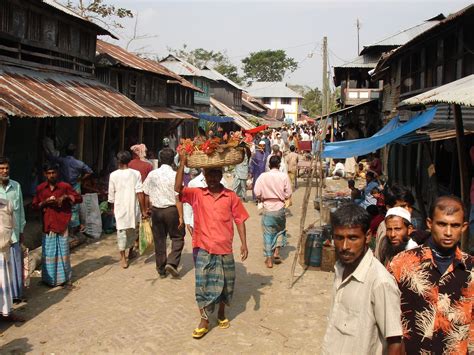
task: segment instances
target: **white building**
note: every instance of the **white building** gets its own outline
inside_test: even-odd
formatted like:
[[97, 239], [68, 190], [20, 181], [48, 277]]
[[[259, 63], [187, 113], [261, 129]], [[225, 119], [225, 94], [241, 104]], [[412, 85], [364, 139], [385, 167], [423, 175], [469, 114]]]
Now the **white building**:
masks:
[[247, 89], [249, 95], [263, 100], [264, 103], [270, 110], [283, 109], [285, 113], [285, 121], [294, 123], [300, 119], [302, 111], [302, 96], [288, 87], [286, 83], [282, 82], [253, 82]]

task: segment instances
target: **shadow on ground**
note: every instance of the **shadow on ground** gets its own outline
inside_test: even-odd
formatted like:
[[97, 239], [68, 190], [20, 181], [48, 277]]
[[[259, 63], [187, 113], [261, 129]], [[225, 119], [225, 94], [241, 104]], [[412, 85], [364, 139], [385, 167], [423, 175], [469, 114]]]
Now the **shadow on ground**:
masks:
[[236, 318], [245, 311], [250, 300], [253, 299], [255, 303], [253, 310], [256, 311], [260, 310], [261, 299], [264, 293], [261, 289], [271, 285], [272, 283], [273, 276], [247, 272], [247, 268], [242, 263], [238, 262], [236, 264], [236, 283], [234, 291], [234, 296], [231, 305], [228, 310], [228, 316], [231, 320]]
[[[27, 322], [62, 300], [68, 296], [69, 292], [75, 292], [59, 287], [52, 288], [42, 282], [40, 276], [32, 276], [30, 283], [30, 288], [26, 290], [26, 295], [28, 302], [21, 305], [14, 310], [15, 313], [25, 319]], [[110, 256], [103, 256], [101, 258], [86, 260], [72, 267], [72, 278], [73, 284], [77, 287], [79, 280], [91, 273], [116, 262], [116, 260]], [[0, 319], [0, 333], [12, 326], [19, 327], [26, 323], [18, 323], [7, 322]]]
[[0, 352], [1, 354], [10, 355], [18, 355], [27, 353], [32, 351], [32, 347], [29, 343], [27, 338], [20, 338], [9, 342], [1, 346], [0, 347]]

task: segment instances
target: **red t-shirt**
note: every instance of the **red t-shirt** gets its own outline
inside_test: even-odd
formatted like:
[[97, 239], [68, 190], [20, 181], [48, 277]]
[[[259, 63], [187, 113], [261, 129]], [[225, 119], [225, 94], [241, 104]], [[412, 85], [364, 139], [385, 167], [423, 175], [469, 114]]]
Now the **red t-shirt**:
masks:
[[249, 215], [238, 196], [232, 191], [225, 188], [216, 198], [211, 194], [207, 188], [194, 188], [184, 187], [180, 196], [181, 201], [188, 203], [193, 207], [194, 219], [193, 246], [198, 247], [205, 250], [211, 254], [223, 255], [232, 253], [232, 245], [234, 233], [233, 222], [237, 224], [242, 224], [248, 219]]
[[[55, 232], [53, 233], [63, 234], [67, 228], [72, 215], [71, 210], [72, 205], [69, 199], [68, 199], [63, 202], [61, 206], [53, 205], [47, 205], [42, 208], [43, 218], [43, 229], [44, 233]], [[57, 199], [65, 195], [70, 195], [74, 197], [74, 204], [82, 203], [82, 196], [75, 191], [70, 184], [63, 182], [58, 182], [51, 191], [48, 182], [44, 182], [37, 186], [36, 193], [31, 206], [38, 209], [40, 203], [45, 201], [52, 196], [53, 196]]]
[[132, 159], [128, 165], [128, 167], [135, 170], [140, 172], [142, 181], [142, 183], [144, 182], [148, 175], [153, 169], [153, 166], [149, 163], [141, 160], [137, 158], [133, 159]]

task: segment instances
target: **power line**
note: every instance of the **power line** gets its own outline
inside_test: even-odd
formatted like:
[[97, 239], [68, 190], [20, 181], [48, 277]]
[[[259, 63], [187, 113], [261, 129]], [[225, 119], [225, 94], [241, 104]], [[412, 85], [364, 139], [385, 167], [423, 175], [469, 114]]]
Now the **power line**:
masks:
[[[279, 49], [284, 50], [290, 49], [303, 47], [308, 46], [314, 44], [316, 48], [320, 43], [318, 42], [309, 42], [303, 44], [292, 46], [283, 48], [279, 48]], [[249, 53], [246, 53], [248, 54], [232, 56], [228, 57], [229, 59], [236, 58], [245, 57], [249, 55]]]

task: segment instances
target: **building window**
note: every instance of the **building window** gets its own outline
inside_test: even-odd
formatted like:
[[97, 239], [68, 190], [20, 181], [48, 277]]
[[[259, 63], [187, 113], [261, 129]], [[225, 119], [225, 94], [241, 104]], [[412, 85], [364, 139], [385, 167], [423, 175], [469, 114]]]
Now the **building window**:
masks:
[[264, 98], [263, 99], [263, 103], [269, 105], [271, 104], [271, 98], [266, 97]]
[[291, 98], [281, 98], [281, 104], [284, 105], [291, 105]]

